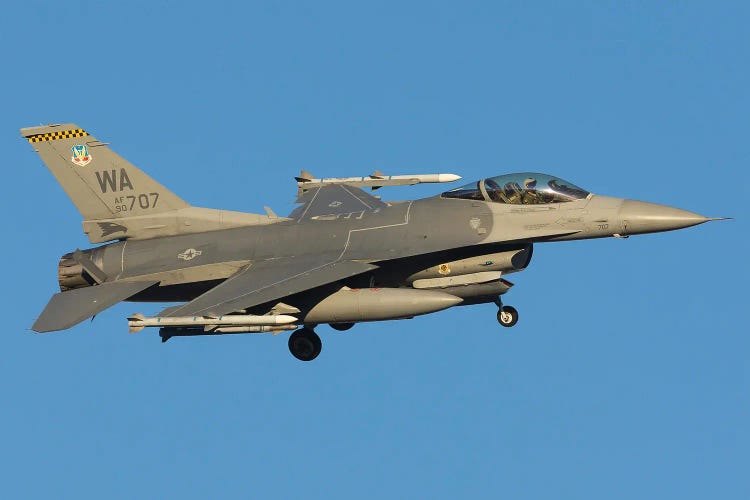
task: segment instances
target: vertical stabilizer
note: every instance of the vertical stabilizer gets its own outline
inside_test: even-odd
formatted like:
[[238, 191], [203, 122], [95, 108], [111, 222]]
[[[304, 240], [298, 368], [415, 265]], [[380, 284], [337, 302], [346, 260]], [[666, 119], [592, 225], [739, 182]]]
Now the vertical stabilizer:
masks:
[[186, 202], [147, 175], [142, 171], [110, 149], [107, 144], [99, 141], [89, 133], [74, 124], [61, 124], [21, 129], [21, 134], [28, 140], [86, 220], [122, 218], [154, 214], [189, 207]]

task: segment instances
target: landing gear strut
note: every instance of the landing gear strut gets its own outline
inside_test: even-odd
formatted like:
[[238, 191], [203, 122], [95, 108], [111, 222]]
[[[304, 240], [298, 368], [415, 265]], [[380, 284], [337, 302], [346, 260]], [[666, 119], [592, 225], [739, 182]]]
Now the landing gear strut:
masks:
[[511, 327], [515, 325], [518, 321], [519, 317], [519, 313], [514, 307], [510, 306], [503, 306], [499, 295], [495, 301], [498, 306], [497, 320], [500, 325], [504, 327]]
[[293, 332], [290, 337], [288, 344], [291, 354], [296, 358], [302, 361], [311, 361], [317, 357], [320, 353], [322, 348], [322, 343], [320, 338], [311, 328], [303, 328]]

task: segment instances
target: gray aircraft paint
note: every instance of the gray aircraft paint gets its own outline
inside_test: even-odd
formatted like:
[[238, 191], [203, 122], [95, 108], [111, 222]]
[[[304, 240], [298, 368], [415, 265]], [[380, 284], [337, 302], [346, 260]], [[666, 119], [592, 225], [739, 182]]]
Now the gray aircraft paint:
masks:
[[[62, 256], [59, 273], [62, 292], [54, 297], [34, 327], [38, 332], [67, 328], [121, 300], [187, 301], [184, 305], [164, 310], [161, 316], [218, 315], [237, 313], [267, 314], [285, 308], [294, 311], [302, 324], [372, 321], [410, 317], [461, 304], [496, 302], [513, 285], [502, 277], [529, 265], [533, 243], [629, 235], [678, 229], [712, 220], [697, 214], [660, 205], [591, 194], [585, 197], [558, 203], [515, 204], [491, 201], [484, 181], [479, 182], [481, 200], [438, 196], [405, 202], [385, 202], [350, 184], [321, 182], [311, 189], [300, 187], [299, 206], [285, 219], [268, 210], [267, 216], [193, 207], [74, 124], [21, 129], [84, 217], [84, 229], [91, 241], [109, 244]], [[356, 182], [377, 187], [378, 175]], [[196, 335], [189, 329], [173, 335]], [[242, 331], [229, 325], [226, 333]]]

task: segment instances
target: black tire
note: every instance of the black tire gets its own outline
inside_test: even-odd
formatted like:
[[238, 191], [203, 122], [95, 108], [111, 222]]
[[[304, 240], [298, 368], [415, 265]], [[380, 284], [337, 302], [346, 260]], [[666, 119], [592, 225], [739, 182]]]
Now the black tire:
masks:
[[511, 327], [515, 325], [518, 321], [519, 317], [518, 311], [514, 307], [510, 306], [504, 306], [497, 312], [497, 320], [500, 325], [504, 327]]
[[333, 329], [339, 331], [343, 331], [341, 332], [351, 329], [354, 325], [354, 323], [332, 323], [330, 324], [329, 324]]
[[322, 349], [322, 343], [320, 337], [312, 330], [304, 328], [294, 331], [290, 336], [288, 344], [291, 354], [296, 358], [302, 361], [312, 361], [319, 355]]

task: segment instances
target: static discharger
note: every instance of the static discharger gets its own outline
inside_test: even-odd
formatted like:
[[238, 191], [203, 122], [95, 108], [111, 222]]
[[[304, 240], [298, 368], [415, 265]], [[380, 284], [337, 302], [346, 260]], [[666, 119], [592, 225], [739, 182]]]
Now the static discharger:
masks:
[[262, 316], [254, 315], [230, 315], [215, 317], [193, 316], [195, 317], [147, 317], [141, 314], [135, 314], [127, 319], [130, 333], [136, 333], [147, 327], [186, 327], [184, 328], [213, 326], [218, 327], [244, 327], [286, 325], [294, 323], [298, 321], [296, 317], [288, 315], [266, 315]]
[[361, 187], [370, 187], [374, 189], [386, 186], [400, 186], [413, 185], [423, 183], [442, 183], [453, 182], [462, 178], [458, 175], [450, 173], [432, 174], [398, 175], [388, 176], [376, 171], [369, 176], [361, 177], [331, 178], [316, 178], [310, 172], [303, 170], [299, 177], [295, 178], [301, 191], [304, 191], [326, 185], [345, 185]]

